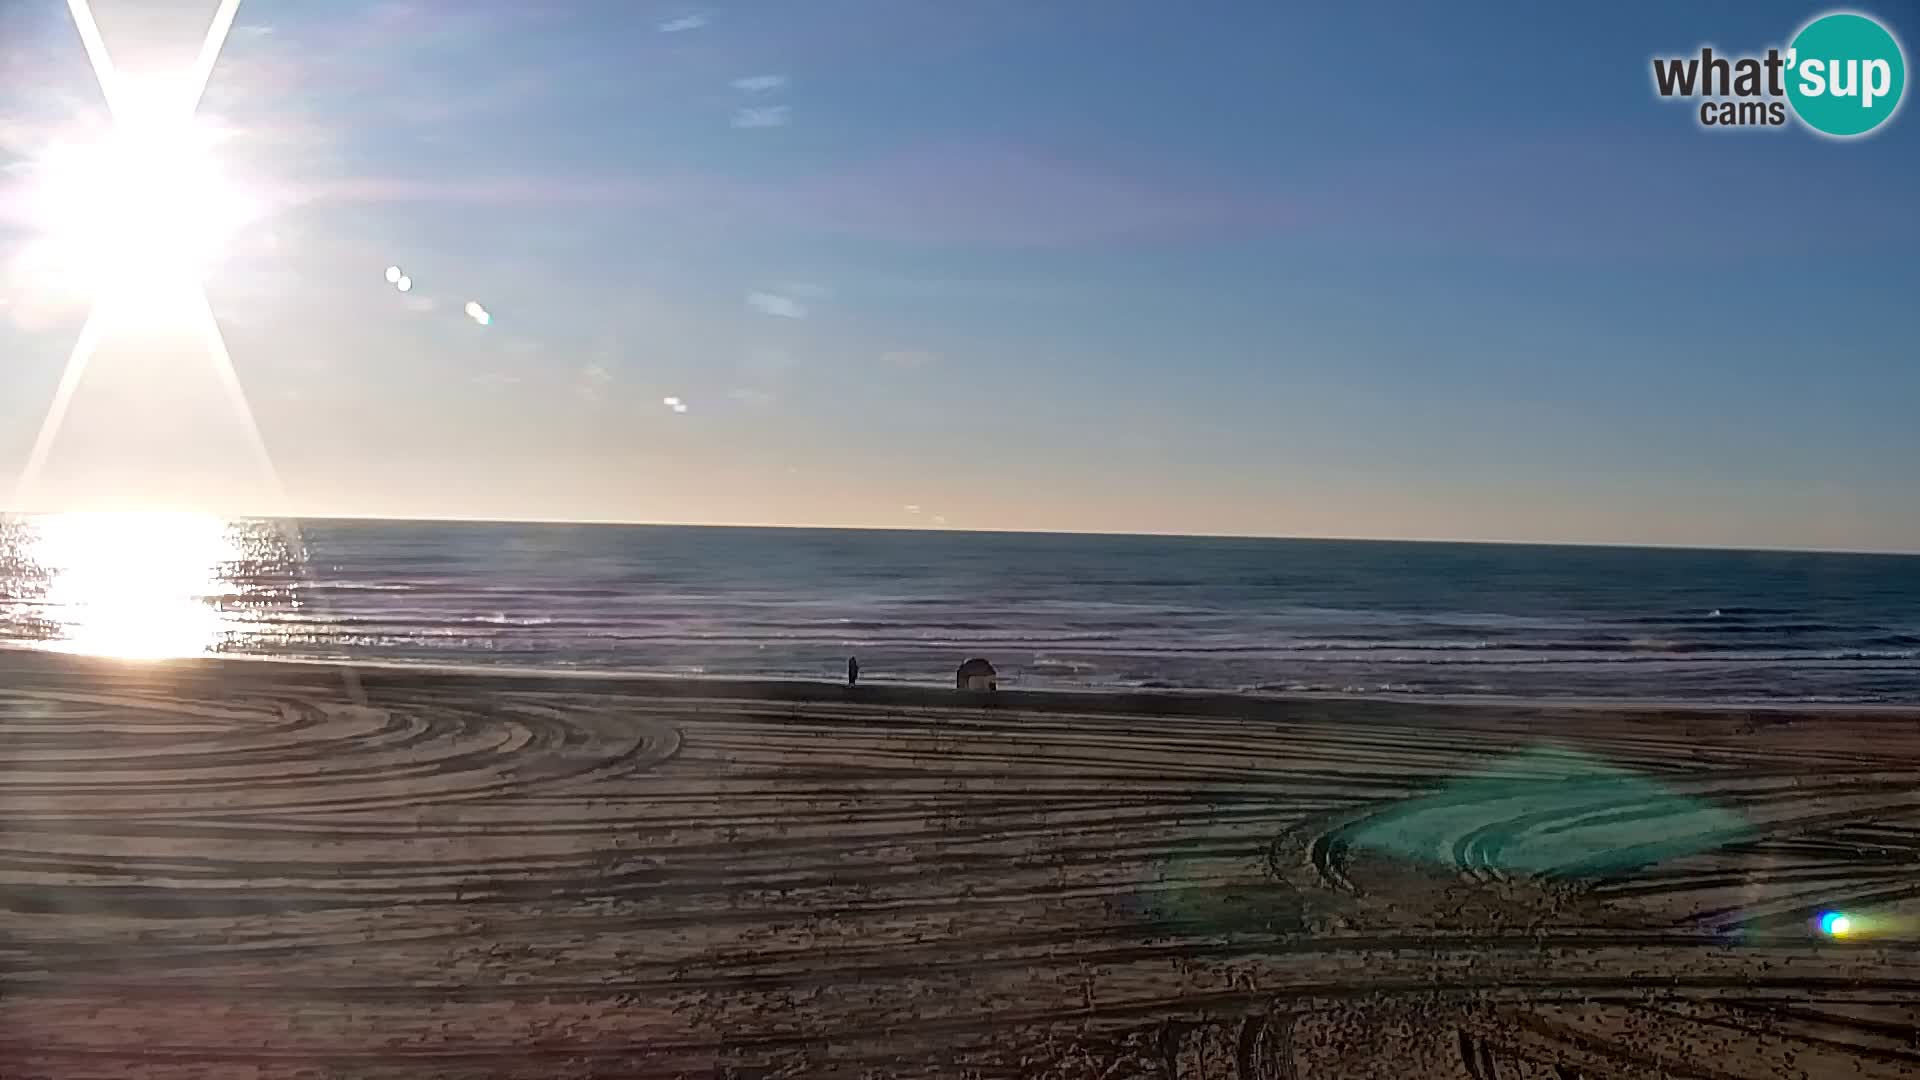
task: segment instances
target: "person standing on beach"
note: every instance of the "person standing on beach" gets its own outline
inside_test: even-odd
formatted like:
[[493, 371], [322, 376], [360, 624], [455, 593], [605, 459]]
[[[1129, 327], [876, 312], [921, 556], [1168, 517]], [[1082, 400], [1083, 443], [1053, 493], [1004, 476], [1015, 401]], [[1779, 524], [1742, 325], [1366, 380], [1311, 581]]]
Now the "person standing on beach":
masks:
[[859, 665], [857, 657], [850, 656], [847, 665], [847, 685], [850, 687], [856, 686], [859, 675]]

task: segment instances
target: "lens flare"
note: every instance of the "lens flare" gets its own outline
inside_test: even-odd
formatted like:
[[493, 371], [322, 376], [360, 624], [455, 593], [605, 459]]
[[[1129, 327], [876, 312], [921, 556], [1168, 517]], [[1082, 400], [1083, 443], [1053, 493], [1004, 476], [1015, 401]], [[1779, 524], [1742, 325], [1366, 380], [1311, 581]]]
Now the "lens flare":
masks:
[[1858, 927], [1855, 917], [1842, 912], [1832, 911], [1823, 913], [1819, 918], [1818, 925], [1821, 933], [1832, 938], [1843, 939], [1855, 933]]
[[227, 180], [220, 167], [216, 130], [194, 119], [159, 110], [135, 110], [116, 116], [113, 130], [97, 140], [54, 145], [29, 166], [28, 210], [39, 231], [31, 249], [37, 266], [51, 278], [73, 283], [88, 295], [136, 296], [184, 281], [199, 281], [218, 261], [230, 237], [260, 212], [252, 195]]
[[67, 0], [67, 6], [113, 121], [101, 138], [55, 145], [29, 164], [28, 212], [40, 235], [28, 243], [23, 260], [46, 280], [81, 285], [92, 303], [12, 496], [16, 503], [36, 485], [106, 322], [153, 330], [153, 324], [187, 318], [205, 333], [217, 369], [264, 453], [219, 327], [199, 283], [231, 232], [262, 208], [225, 179], [215, 152], [222, 133], [196, 119], [199, 103], [231, 31], [241, 0], [221, 0], [190, 72], [139, 79], [120, 71], [112, 60], [88, 0]]

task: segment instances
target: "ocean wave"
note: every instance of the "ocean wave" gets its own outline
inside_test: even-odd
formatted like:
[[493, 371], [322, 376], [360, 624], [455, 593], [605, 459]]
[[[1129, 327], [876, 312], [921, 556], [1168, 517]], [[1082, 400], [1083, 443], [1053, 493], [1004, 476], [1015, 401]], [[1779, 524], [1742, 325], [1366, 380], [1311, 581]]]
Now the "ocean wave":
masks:
[[1754, 618], [1789, 618], [1802, 616], [1804, 612], [1797, 609], [1751, 606], [1730, 605], [1681, 613], [1666, 613], [1624, 617], [1619, 620], [1623, 622], [1654, 625], [1681, 623], [1702, 623], [1718, 621], [1731, 622]]

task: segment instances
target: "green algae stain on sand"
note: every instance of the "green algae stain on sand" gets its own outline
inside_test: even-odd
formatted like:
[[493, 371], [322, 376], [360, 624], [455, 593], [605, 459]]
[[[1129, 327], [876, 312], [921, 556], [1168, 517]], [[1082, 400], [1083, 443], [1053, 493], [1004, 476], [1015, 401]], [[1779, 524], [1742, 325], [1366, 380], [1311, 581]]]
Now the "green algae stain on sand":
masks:
[[1448, 869], [1489, 882], [1515, 878], [1600, 878], [1626, 873], [1652, 864], [1749, 839], [1755, 830], [1742, 816], [1714, 802], [1676, 791], [1656, 779], [1565, 748], [1548, 746], [1520, 752], [1496, 762], [1489, 769], [1449, 783], [1425, 795], [1389, 806], [1348, 826], [1342, 841], [1348, 849]]

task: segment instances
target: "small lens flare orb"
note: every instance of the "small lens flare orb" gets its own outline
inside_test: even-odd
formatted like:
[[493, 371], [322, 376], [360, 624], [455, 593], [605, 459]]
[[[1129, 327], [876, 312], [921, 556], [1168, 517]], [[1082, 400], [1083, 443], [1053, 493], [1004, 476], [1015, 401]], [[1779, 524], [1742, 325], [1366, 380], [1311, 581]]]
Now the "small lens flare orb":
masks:
[[490, 325], [492, 320], [491, 314], [478, 301], [469, 301], [465, 306], [465, 312], [467, 316], [480, 326], [485, 327]]
[[403, 293], [410, 292], [413, 286], [412, 278], [403, 274], [395, 283], [396, 288]]
[[1838, 939], [1846, 938], [1857, 930], [1855, 919], [1844, 912], [1826, 912], [1820, 916], [1818, 924], [1821, 934]]
[[385, 280], [390, 284], [397, 285], [403, 275], [402, 270], [397, 266], [389, 266], [385, 272]]

